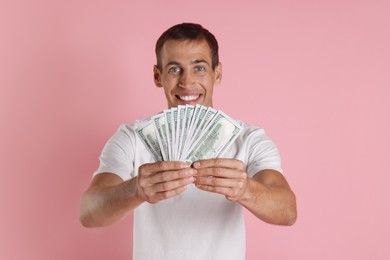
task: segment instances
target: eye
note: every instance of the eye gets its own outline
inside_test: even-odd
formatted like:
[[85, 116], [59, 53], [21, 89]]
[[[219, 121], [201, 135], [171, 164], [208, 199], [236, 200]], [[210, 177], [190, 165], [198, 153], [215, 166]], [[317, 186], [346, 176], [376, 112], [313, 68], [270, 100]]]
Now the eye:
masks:
[[195, 69], [197, 71], [205, 71], [206, 70], [205, 67], [201, 66], [196, 66]]
[[169, 73], [173, 73], [177, 74], [177, 73], [181, 72], [181, 68], [179, 67], [170, 67], [169, 69]]

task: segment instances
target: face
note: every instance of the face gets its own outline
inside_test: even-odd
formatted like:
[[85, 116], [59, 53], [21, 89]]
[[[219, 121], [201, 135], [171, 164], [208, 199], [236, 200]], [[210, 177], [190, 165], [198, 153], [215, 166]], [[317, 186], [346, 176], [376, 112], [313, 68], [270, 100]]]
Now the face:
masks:
[[154, 79], [157, 87], [163, 87], [168, 104], [168, 108], [175, 107], [179, 105], [194, 105], [198, 104], [206, 106], [212, 106], [212, 97], [214, 85], [220, 82], [222, 74], [221, 64], [218, 64], [213, 71], [211, 64], [212, 61], [210, 48], [206, 41], [187, 41], [168, 40], [163, 46], [161, 53], [161, 72], [155, 65], [154, 70]]

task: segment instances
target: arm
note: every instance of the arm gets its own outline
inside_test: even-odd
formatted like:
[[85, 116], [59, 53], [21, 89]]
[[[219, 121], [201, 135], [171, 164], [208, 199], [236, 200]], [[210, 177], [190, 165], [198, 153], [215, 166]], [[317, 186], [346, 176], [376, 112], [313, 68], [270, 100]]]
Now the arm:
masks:
[[101, 173], [94, 177], [89, 187], [82, 196], [80, 210], [80, 221], [84, 227], [97, 227], [106, 226], [116, 222], [122, 219], [130, 213], [136, 207], [143, 203], [143, 200], [137, 196], [136, 177], [128, 181], [124, 181], [117, 175], [110, 173]]
[[262, 170], [254, 175], [254, 178], [247, 178], [247, 186], [242, 197], [237, 201], [259, 218], [268, 223], [283, 225], [293, 225], [297, 219], [296, 200], [295, 195], [290, 188], [286, 180], [282, 174], [273, 170]]
[[170, 198], [180, 194], [185, 191], [187, 185], [194, 181], [193, 175], [196, 171], [190, 167], [189, 163], [177, 162], [159, 162], [146, 164], [139, 167], [139, 175], [127, 181], [124, 181], [116, 175], [111, 173], [102, 173], [95, 176], [86, 192], [82, 195], [80, 211], [80, 220], [84, 227], [95, 227], [106, 226], [116, 222], [124, 218], [143, 202], [156, 203], [162, 200]]
[[237, 202], [244, 206], [258, 218], [268, 223], [282, 225], [291, 225], [295, 223], [297, 214], [295, 196], [282, 174], [273, 170], [263, 170], [255, 174], [253, 178], [248, 178], [242, 162], [235, 159], [213, 159], [209, 160], [204, 160], [194, 163], [194, 167], [198, 171], [195, 184], [200, 189], [225, 195], [228, 200]]

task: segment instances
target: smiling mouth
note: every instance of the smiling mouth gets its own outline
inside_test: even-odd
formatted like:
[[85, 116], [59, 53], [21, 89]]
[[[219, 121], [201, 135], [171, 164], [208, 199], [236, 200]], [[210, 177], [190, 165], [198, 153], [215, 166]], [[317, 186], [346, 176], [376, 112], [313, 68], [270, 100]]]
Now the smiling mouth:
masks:
[[188, 95], [184, 96], [176, 95], [177, 98], [182, 101], [189, 102], [194, 101], [198, 99], [200, 95], [199, 94], [197, 95]]

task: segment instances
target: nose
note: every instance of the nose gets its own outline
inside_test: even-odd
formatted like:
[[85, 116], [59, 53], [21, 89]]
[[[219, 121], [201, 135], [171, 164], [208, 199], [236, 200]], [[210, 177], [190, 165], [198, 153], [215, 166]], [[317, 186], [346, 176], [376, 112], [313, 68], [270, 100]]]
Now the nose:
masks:
[[183, 71], [180, 77], [179, 82], [179, 86], [184, 88], [189, 87], [193, 84], [193, 77], [189, 71]]

